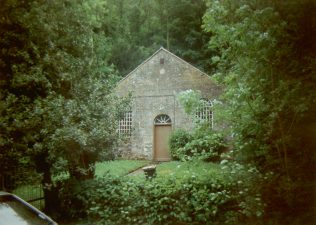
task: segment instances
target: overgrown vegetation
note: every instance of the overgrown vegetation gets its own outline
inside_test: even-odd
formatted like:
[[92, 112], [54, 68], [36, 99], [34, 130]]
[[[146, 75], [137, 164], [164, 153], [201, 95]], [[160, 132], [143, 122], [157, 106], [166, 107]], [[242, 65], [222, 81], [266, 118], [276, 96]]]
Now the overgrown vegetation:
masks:
[[[245, 223], [257, 220], [263, 213], [263, 207], [257, 187], [254, 183], [258, 184], [262, 181], [257, 175], [257, 171], [237, 164], [234, 168], [228, 168], [224, 164], [222, 169], [218, 166], [213, 165], [212, 176], [203, 176], [209, 173], [205, 170], [204, 175], [199, 174], [202, 162], [196, 161], [194, 162], [174, 165], [177, 166], [183, 166], [183, 168], [178, 170], [181, 173], [188, 171], [190, 166], [192, 171], [184, 176], [179, 176], [172, 174], [175, 169], [173, 166], [164, 166], [167, 168], [173, 168], [169, 175], [165, 174], [159, 177], [159, 173], [165, 169], [158, 170], [158, 177], [151, 180], [142, 180], [131, 177], [122, 177], [107, 175], [96, 180], [92, 180], [81, 183], [68, 183], [67, 189], [63, 189], [62, 196], [65, 209], [71, 215], [75, 217], [88, 215], [92, 224], [225, 224], [237, 224], [242, 221]], [[197, 170], [192, 168], [193, 163], [200, 166]], [[197, 177], [191, 172], [195, 170]], [[80, 207], [73, 208], [74, 204]], [[209, 167], [204, 163], [205, 169]]]
[[171, 155], [173, 159], [185, 161], [196, 160], [201, 160], [213, 162], [218, 162], [220, 158], [220, 154], [226, 150], [227, 144], [226, 144], [223, 136], [219, 133], [214, 131], [207, 125], [201, 126], [201, 124], [198, 128], [194, 129], [193, 133], [190, 133], [184, 130], [175, 130], [171, 135], [169, 140], [169, 144]]
[[316, 2], [311, 0], [293, 1], [265, 1], [229, 0], [219, 1], [208, 0], [208, 9], [204, 17], [204, 29], [211, 35], [209, 47], [218, 52], [212, 59], [213, 63], [216, 67], [216, 78], [225, 88], [223, 109], [221, 114], [226, 116], [225, 120], [231, 125], [229, 132], [233, 138], [234, 157], [243, 163], [253, 163], [262, 173], [273, 172], [271, 179], [265, 183], [262, 190], [264, 200], [267, 205], [265, 215], [267, 220], [274, 220], [278, 224], [313, 224], [315, 220], [315, 174], [308, 171], [315, 171], [316, 160], [315, 149], [316, 143], [310, 135], [315, 135], [315, 118], [316, 76], [315, 72], [316, 46], [314, 39], [316, 35], [316, 18], [313, 12], [316, 8]]
[[[245, 222], [263, 214], [262, 224], [314, 224], [316, 178], [315, 173], [316, 157], [315, 153], [316, 117], [315, 101], [316, 97], [316, 41], [316, 3], [312, 0], [290, 1], [252, 0], [140, 0], [86, 0], [51, 1], [35, 0], [26, 1], [2, 0], [0, 4], [0, 162], [1, 188], [13, 189], [27, 180], [35, 182], [31, 177], [38, 177], [46, 188], [44, 192], [50, 211], [58, 209], [61, 202], [56, 202], [58, 190], [63, 189], [64, 206], [82, 208], [82, 213], [101, 220], [116, 223], [110, 214], [117, 215], [117, 221], [128, 223], [136, 222], [161, 223], [171, 221], [186, 224], [203, 223], [206, 217], [214, 224], [222, 222], [232, 223]], [[183, 183], [186, 187], [167, 181], [162, 184], [152, 181], [139, 186], [136, 181], [108, 176], [97, 181], [80, 181], [94, 176], [94, 161], [115, 157], [111, 149], [116, 143], [116, 122], [127, 103], [114, 98], [110, 94], [113, 86], [118, 79], [116, 69], [124, 75], [162, 45], [210, 74], [215, 73], [214, 77], [224, 89], [223, 103], [215, 116], [225, 121], [226, 134], [231, 138], [231, 152], [222, 155], [222, 165], [231, 171], [227, 179], [218, 181], [209, 176], [210, 181], [190, 180]], [[171, 145], [173, 157], [183, 160], [205, 159], [216, 161], [223, 148], [222, 136], [206, 129], [188, 134], [183, 131], [174, 134]], [[55, 186], [51, 179], [62, 171], [70, 174], [70, 178]], [[108, 200], [111, 211], [107, 211], [103, 203]], [[264, 212], [259, 204], [261, 196], [265, 205]], [[180, 213], [180, 204], [184, 205], [184, 213]], [[248, 181], [246, 174], [254, 172]], [[186, 102], [193, 107], [191, 98]], [[212, 183], [222, 187], [212, 187]], [[213, 213], [214, 206], [218, 211]]]
[[[40, 180], [44, 187], [52, 187], [52, 176], [61, 171], [67, 171], [71, 177], [78, 179], [85, 179], [94, 175], [93, 165], [96, 160], [113, 158], [112, 148], [116, 142], [116, 121], [126, 103], [110, 95], [113, 85], [117, 79], [115, 70], [107, 62], [107, 54], [109, 46], [106, 38], [101, 32], [97, 32], [97, 28], [101, 25], [101, 18], [96, 18], [93, 13], [96, 6], [92, 0], [83, 2], [77, 1], [26, 1], [6, 0], [1, 2], [0, 12], [2, 16], [0, 20], [1, 39], [0, 68], [1, 72], [0, 93], [1, 104], [0, 108], [1, 120], [0, 127], [1, 163], [0, 168], [1, 188], [9, 189], [15, 185], [7, 185], [9, 177], [12, 183], [26, 171], [37, 172], [41, 175]], [[52, 188], [44, 188], [46, 205], [46, 211], [53, 211], [59, 206], [54, 205], [57, 191]]]
[[203, 69], [203, 70], [210, 69], [211, 65], [209, 58], [212, 52], [206, 47], [208, 40], [208, 36], [202, 32], [202, 17], [206, 10], [206, 6], [204, 0], [143, 0], [137, 1], [131, 0], [108, 0], [103, 1], [107, 8], [97, 16], [104, 16], [104, 23], [100, 28], [108, 38], [113, 47], [110, 49], [109, 58], [110, 62], [116, 66], [122, 75], [125, 75], [147, 58], [155, 51], [162, 46], [170, 50], [177, 55]]
[[173, 131], [169, 139], [169, 147], [170, 153], [173, 159], [176, 160], [180, 160], [180, 159], [183, 154], [181, 154], [180, 149], [183, 149], [186, 144], [192, 140], [192, 136], [188, 131], [181, 129], [180, 129]]
[[[171, 156], [176, 160], [188, 161], [193, 160], [199, 160], [210, 161], [214, 162], [219, 161], [221, 153], [228, 149], [227, 146], [227, 141], [225, 140], [223, 132], [218, 130], [219, 129], [215, 130], [213, 126], [214, 119], [214, 115], [216, 99], [211, 99], [214, 103], [210, 109], [211, 116], [209, 116], [213, 118], [206, 119], [200, 118], [196, 115], [203, 107], [204, 101], [200, 92], [192, 90], [189, 90], [181, 92], [176, 96], [178, 100], [195, 125], [191, 132], [181, 129], [175, 130], [171, 135], [169, 141], [169, 145]], [[224, 123], [222, 120], [221, 122], [223, 125]], [[222, 125], [216, 125], [220, 127]]]

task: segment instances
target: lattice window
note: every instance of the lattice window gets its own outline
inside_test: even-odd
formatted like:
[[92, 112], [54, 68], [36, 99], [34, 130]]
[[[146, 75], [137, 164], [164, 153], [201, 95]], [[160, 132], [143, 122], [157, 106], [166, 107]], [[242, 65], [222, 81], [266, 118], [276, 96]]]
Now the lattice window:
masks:
[[201, 101], [201, 106], [196, 110], [196, 114], [195, 115], [197, 119], [198, 122], [208, 122], [211, 126], [213, 129], [213, 118], [212, 105], [212, 101], [203, 99]]
[[160, 114], [162, 115], [159, 115], [155, 118], [154, 123], [158, 125], [169, 124], [171, 124], [171, 120], [169, 116], [164, 114]]
[[118, 132], [120, 136], [126, 137], [130, 137], [132, 133], [132, 111], [127, 111], [129, 112], [126, 112], [121, 120], [119, 120], [119, 125]]

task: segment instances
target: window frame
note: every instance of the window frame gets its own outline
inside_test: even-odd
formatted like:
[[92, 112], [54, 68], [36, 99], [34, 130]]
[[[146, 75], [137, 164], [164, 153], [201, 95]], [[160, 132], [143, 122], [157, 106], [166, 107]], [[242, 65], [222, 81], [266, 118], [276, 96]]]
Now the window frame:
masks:
[[214, 125], [214, 113], [212, 109], [213, 109], [213, 104], [212, 100], [204, 99], [200, 99], [201, 103], [199, 107], [198, 106], [195, 112], [195, 119], [197, 123], [206, 122], [210, 124], [212, 129], [213, 129]]
[[133, 127], [132, 111], [130, 110], [126, 112], [125, 112], [123, 117], [118, 121], [118, 133], [120, 137], [130, 138], [132, 135], [132, 125]]
[[168, 125], [172, 124], [172, 121], [169, 115], [165, 114], [160, 114], [156, 116], [154, 120], [154, 125]]

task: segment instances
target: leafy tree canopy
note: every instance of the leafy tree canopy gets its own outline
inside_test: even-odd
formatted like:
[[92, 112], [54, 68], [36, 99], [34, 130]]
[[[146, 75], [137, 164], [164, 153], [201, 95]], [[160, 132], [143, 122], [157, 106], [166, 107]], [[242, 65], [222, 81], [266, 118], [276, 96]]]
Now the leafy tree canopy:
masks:
[[290, 211], [293, 216], [304, 215], [311, 216], [313, 204], [305, 201], [305, 195], [314, 196], [311, 186], [315, 188], [315, 175], [308, 172], [312, 167], [315, 171], [315, 143], [308, 132], [315, 134], [315, 120], [313, 115], [315, 111], [316, 78], [315, 73], [316, 46], [313, 40], [316, 34], [316, 18], [313, 12], [316, 8], [315, 2], [307, 0], [301, 1], [253, 1], [241, 0], [237, 1], [227, 0], [221, 1], [211, 0], [207, 1], [208, 9], [204, 17], [204, 30], [212, 35], [208, 46], [219, 53], [211, 59], [213, 63], [217, 68], [216, 78], [226, 87], [225, 95], [226, 109], [223, 113], [232, 126], [232, 135], [234, 139], [234, 149], [238, 152], [237, 157], [244, 161], [254, 163], [263, 171], [273, 171], [275, 176], [270, 185], [265, 186], [263, 193], [268, 206], [267, 215], [279, 213], [282, 219]]
[[186, 60], [205, 70], [210, 70], [211, 66], [206, 57], [212, 54], [206, 46], [208, 38], [202, 31], [202, 17], [206, 8], [204, 1], [200, 0], [142, 0], [138, 1], [130, 0], [107, 0], [107, 10], [104, 14], [106, 19], [101, 28], [110, 39], [112, 46], [110, 60], [118, 69], [120, 74], [124, 76], [149, 56], [161, 46], [165, 47]]
[[109, 158], [111, 146], [115, 143], [116, 121], [124, 104], [119, 100], [110, 95], [112, 87], [117, 79], [116, 71], [108, 64], [108, 57], [110, 45], [103, 32], [98, 30], [102, 24], [102, 18], [94, 14], [96, 9], [104, 9], [105, 5], [101, 2], [72, 0], [68, 1], [44, 1], [36, 0], [28, 2], [9, 0], [3, 2], [1, 24], [1, 84], [1, 105], [0, 109], [1, 117], [1, 168], [2, 177], [13, 176], [21, 165], [35, 168], [44, 175], [44, 182], [50, 183], [52, 169], [64, 165], [77, 178], [87, 172], [92, 163], [102, 155]]

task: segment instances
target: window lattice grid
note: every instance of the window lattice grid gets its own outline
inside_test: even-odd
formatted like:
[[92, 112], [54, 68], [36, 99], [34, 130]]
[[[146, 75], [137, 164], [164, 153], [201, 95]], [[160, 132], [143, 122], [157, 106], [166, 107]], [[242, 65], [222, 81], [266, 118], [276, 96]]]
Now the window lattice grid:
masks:
[[171, 118], [167, 115], [163, 114], [158, 116], [157, 116], [154, 121], [155, 124], [171, 124]]
[[200, 121], [205, 121], [211, 124], [212, 128], [213, 126], [213, 117], [212, 106], [212, 102], [210, 101], [205, 100], [201, 100], [202, 102], [201, 106], [197, 109], [195, 115], [199, 122]]
[[119, 127], [118, 132], [120, 136], [125, 136], [130, 137], [132, 132], [132, 112], [130, 111], [125, 113], [123, 118], [119, 121]]

